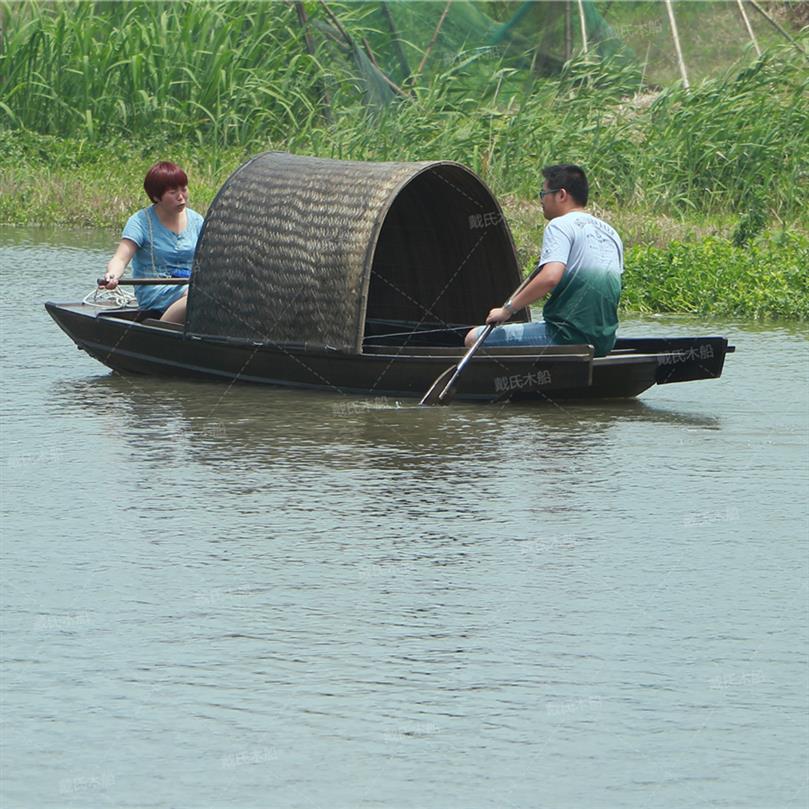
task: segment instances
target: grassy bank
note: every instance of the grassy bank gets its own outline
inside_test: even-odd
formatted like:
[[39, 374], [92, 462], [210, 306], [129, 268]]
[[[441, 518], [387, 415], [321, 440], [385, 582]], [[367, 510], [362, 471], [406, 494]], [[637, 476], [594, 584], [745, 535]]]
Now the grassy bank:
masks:
[[[596, 202], [589, 207], [617, 228], [626, 246], [622, 307], [626, 311], [645, 313], [671, 312], [740, 317], [809, 320], [809, 231], [794, 224], [787, 227], [768, 226], [754, 215], [674, 218], [626, 208], [606, 208]], [[500, 200], [513, 233], [520, 261], [526, 273], [532, 268], [541, 242], [544, 223], [539, 202], [506, 195]]]
[[627, 251], [622, 307], [629, 311], [649, 313], [656, 312], [673, 312], [747, 317], [756, 319], [773, 318], [809, 320], [809, 239], [806, 235], [778, 232], [761, 235], [750, 244], [738, 245], [724, 239], [712, 237], [693, 243], [673, 242], [665, 248], [636, 246]]
[[[807, 289], [798, 270], [807, 263], [809, 172], [809, 72], [806, 60], [790, 45], [777, 46], [722, 71], [702, 69], [710, 77], [687, 90], [676, 84], [661, 90], [644, 83], [645, 64], [578, 57], [553, 76], [533, 74], [494, 48], [437, 62], [387, 106], [370, 106], [366, 87], [327, 35], [320, 36], [309, 54], [292, 5], [251, 3], [130, 3], [2, 4], [5, 31], [0, 58], [0, 223], [44, 223], [119, 229], [129, 214], [145, 203], [141, 184], [146, 168], [157, 159], [174, 159], [189, 170], [193, 207], [203, 212], [230, 172], [251, 155], [270, 148], [341, 159], [380, 160], [454, 159], [477, 171], [502, 201], [524, 267], [530, 267], [542, 237], [542, 216], [536, 200], [539, 167], [550, 162], [581, 162], [591, 175], [593, 208], [614, 224], [628, 244], [625, 305], [641, 311], [693, 311], [755, 316], [808, 317]], [[358, 41], [371, 34], [365, 7], [331, 3], [348, 32]], [[625, 31], [645, 29], [645, 4], [607, 5]], [[682, 17], [683, 25], [705, 23], [691, 7]]]
[[[746, 317], [809, 319], [809, 233], [801, 221], [779, 226], [762, 215], [653, 214], [639, 207], [602, 204], [596, 197], [590, 209], [614, 224], [627, 245], [622, 308], [637, 312], [679, 312]], [[187, 145], [181, 148], [120, 142], [103, 146], [54, 137], [6, 132], [0, 134], [0, 222], [15, 224], [57, 224], [108, 229], [117, 233], [130, 213], [147, 203], [141, 185], [144, 172], [152, 162], [167, 153], [187, 167], [191, 180], [192, 206], [203, 213], [228, 175], [250, 154], [241, 147], [218, 151], [214, 159], [201, 148]], [[499, 197], [515, 239], [521, 265], [528, 272], [536, 258], [544, 225], [539, 200], [506, 193]]]
[[[771, 221], [788, 222], [804, 219], [809, 165], [809, 73], [806, 59], [787, 43], [718, 73], [687, 91], [675, 83], [662, 90], [647, 85], [644, 61], [579, 55], [551, 76], [536, 74], [518, 56], [494, 47], [444, 57], [409, 82], [405, 92], [383, 107], [369, 103], [368, 80], [334, 41], [332, 20], [314, 16], [321, 6], [310, 3], [310, 29], [299, 26], [292, 4], [231, 2], [195, 3], [134, 2], [41, 4], [1, 4], [5, 30], [0, 49], [0, 128], [20, 133], [33, 132], [81, 143], [77, 162], [92, 175], [93, 150], [113, 144], [125, 157], [132, 152], [131, 142], [154, 145], [150, 153], [170, 154], [199, 164], [198, 180], [204, 182], [208, 165], [217, 173], [239, 162], [232, 157], [271, 148], [335, 158], [370, 160], [453, 159], [475, 169], [496, 191], [530, 199], [536, 192], [537, 166], [561, 161], [582, 163], [591, 175], [594, 194], [604, 205], [669, 216], [745, 214], [751, 207], [763, 208]], [[355, 44], [371, 36], [369, 4], [331, 4]], [[71, 161], [53, 141], [45, 162], [62, 166]], [[0, 157], [0, 177], [8, 184], [10, 153]], [[682, 24], [697, 26], [703, 19], [689, 9]], [[304, 36], [306, 29], [313, 35], [311, 53]]]

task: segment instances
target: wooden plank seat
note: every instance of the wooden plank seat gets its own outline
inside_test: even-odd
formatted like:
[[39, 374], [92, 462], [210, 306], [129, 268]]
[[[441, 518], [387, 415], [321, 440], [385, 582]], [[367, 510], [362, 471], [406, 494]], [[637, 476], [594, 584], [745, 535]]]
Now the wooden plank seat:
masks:
[[142, 321], [143, 325], [161, 328], [174, 331], [184, 331], [184, 324], [164, 321], [157, 318], [147, 318]]

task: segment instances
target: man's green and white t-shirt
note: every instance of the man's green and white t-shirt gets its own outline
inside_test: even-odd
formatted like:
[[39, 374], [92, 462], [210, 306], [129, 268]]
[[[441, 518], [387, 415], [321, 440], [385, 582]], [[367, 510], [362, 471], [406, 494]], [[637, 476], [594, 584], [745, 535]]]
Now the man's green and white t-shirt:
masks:
[[556, 343], [565, 344], [593, 344], [596, 356], [604, 356], [614, 345], [618, 322], [617, 311], [621, 289], [621, 275], [623, 271], [623, 244], [617, 233], [609, 224], [587, 213], [575, 211], [551, 220], [545, 228], [539, 265], [561, 261], [566, 267], [563, 276], [543, 307], [543, 316]]

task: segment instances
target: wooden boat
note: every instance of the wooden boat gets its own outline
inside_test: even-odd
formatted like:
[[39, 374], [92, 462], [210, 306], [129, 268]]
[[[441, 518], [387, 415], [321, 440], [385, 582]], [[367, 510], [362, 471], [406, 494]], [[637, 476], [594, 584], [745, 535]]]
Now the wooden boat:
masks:
[[[46, 303], [46, 309], [79, 348], [118, 372], [233, 381], [389, 397], [421, 397], [439, 374], [462, 357], [464, 332], [519, 286], [520, 274], [511, 234], [495, 197], [473, 173], [455, 162], [362, 163], [316, 159], [270, 152], [251, 159], [230, 177], [211, 204], [195, 257], [185, 325], [177, 326], [158, 321], [155, 312], [133, 308], [102, 309], [83, 303]], [[655, 384], [720, 377], [726, 354], [734, 350], [722, 336], [620, 339], [607, 357], [595, 357], [589, 345], [480, 349], [459, 382], [456, 398], [483, 401], [634, 397]], [[516, 313], [515, 320], [530, 320], [529, 310]]]

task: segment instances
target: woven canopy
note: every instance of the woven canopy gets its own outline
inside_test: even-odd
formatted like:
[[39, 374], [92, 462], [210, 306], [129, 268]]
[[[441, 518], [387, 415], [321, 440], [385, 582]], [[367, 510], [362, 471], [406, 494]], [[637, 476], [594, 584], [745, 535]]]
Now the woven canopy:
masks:
[[453, 162], [371, 163], [328, 160], [268, 151], [245, 163], [227, 180], [210, 207], [196, 253], [189, 296], [186, 333], [321, 348], [327, 346], [353, 353], [360, 353], [367, 320], [413, 322], [420, 327], [481, 323], [490, 308], [504, 302], [521, 281], [512, 238], [497, 201], [478, 177], [466, 168]]

